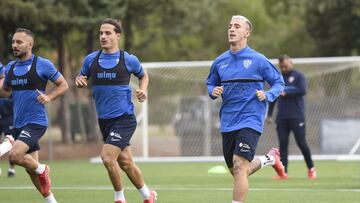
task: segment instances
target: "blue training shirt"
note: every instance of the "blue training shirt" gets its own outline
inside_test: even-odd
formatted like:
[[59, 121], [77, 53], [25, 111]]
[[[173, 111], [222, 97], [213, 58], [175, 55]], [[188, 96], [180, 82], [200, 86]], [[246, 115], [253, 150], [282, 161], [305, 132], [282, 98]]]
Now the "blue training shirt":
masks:
[[304, 97], [306, 93], [307, 89], [307, 83], [305, 77], [302, 73], [297, 70], [293, 70], [286, 74], [282, 74], [286, 85], [284, 91], [286, 96], [279, 96], [276, 101], [270, 103], [269, 107], [268, 116], [272, 116], [275, 103], [277, 102], [278, 112], [276, 117], [276, 121], [279, 122], [284, 119], [296, 119], [305, 120], [305, 104]]
[[[280, 73], [274, 65], [263, 55], [248, 47], [238, 51], [239, 52], [233, 53], [229, 50], [220, 55], [213, 63], [207, 79], [208, 92], [211, 98], [215, 99], [212, 95], [213, 89], [217, 86], [224, 86], [224, 91], [222, 94], [222, 102], [220, 110], [221, 132], [229, 132], [245, 128], [250, 128], [259, 132], [262, 133], [264, 124], [267, 102], [272, 102], [280, 95], [284, 88], [284, 82]], [[263, 90], [266, 81], [271, 87], [266, 93], [266, 101], [260, 102], [256, 95], [256, 90]]]
[[[28, 124], [36, 124], [44, 126], [48, 126], [48, 119], [45, 107], [43, 104], [39, 103], [37, 99], [38, 93], [34, 90], [13, 90], [11, 95], [13, 103], [14, 121], [14, 128], [20, 128]], [[60, 77], [61, 73], [57, 71], [57, 70], [51, 61], [45, 58], [38, 57], [36, 67], [36, 71], [38, 75], [42, 80], [46, 81], [50, 80], [54, 82]], [[26, 74], [30, 70], [34, 56], [34, 54], [29, 60], [23, 61], [12, 61], [8, 63], [5, 69], [5, 77], [4, 86], [11, 88], [11, 84], [8, 77], [11, 66], [16, 62], [15, 66], [13, 70], [16, 76], [21, 76]]]
[[[134, 106], [131, 100], [131, 89], [129, 85], [92, 85], [93, 97], [96, 107], [98, 118], [103, 119], [109, 119], [118, 117], [125, 114], [130, 115], [134, 115]], [[125, 65], [128, 72], [134, 74], [136, 77], [141, 78], [143, 77], [145, 73], [137, 57], [128, 53], [124, 51], [124, 55]], [[116, 66], [119, 63], [120, 51], [119, 49], [116, 53], [106, 53], [102, 52], [99, 57], [99, 63], [102, 68], [106, 69], [110, 69]], [[92, 64], [96, 57], [99, 51], [94, 51], [85, 57], [83, 64], [80, 74], [84, 76], [91, 77], [90, 73], [90, 69]]]
[[2, 63], [0, 61], [0, 76], [4, 74], [4, 67]]
[[[12, 120], [13, 114], [12, 103], [10, 99], [6, 98], [0, 98], [0, 120], [3, 119], [7, 118], [11, 118]], [[2, 63], [0, 63], [0, 76], [4, 75], [5, 73], [5, 66], [2, 65]]]

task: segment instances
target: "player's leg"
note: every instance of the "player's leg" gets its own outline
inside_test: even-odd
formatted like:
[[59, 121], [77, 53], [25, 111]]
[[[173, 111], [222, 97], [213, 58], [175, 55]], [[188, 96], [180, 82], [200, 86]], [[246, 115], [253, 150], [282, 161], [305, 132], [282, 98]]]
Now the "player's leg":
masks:
[[12, 149], [9, 156], [11, 162], [15, 164], [23, 167], [29, 171], [33, 171], [36, 174], [40, 184], [41, 193], [43, 196], [47, 196], [50, 190], [51, 182], [49, 172], [50, 174], [50, 169], [47, 165], [38, 163], [40, 162], [32, 156], [30, 154], [40, 149], [38, 142], [39, 139], [43, 136], [46, 131], [47, 127], [35, 124], [29, 124], [20, 129], [15, 129], [14, 136], [17, 138]]
[[108, 173], [109, 177], [114, 189], [114, 191], [121, 191], [122, 189], [122, 185], [121, 178], [120, 174], [121, 170], [117, 162], [118, 157], [121, 151], [122, 150], [118, 147], [110, 144], [104, 144], [101, 151], [101, 157], [104, 165]]
[[127, 175], [130, 180], [140, 193], [144, 201], [144, 202], [148, 202], [150, 203], [154, 202], [157, 198], [157, 194], [155, 191], [151, 191], [147, 186], [144, 181], [141, 171], [137, 165], [135, 164], [133, 160], [130, 146], [126, 146], [122, 151], [118, 159], [118, 162], [121, 168]]
[[291, 126], [294, 133], [295, 139], [295, 140], [303, 155], [307, 166], [308, 168], [308, 177], [311, 179], [315, 179], [316, 177], [316, 173], [311, 155], [311, 152], [309, 147], [306, 141], [306, 132], [305, 121], [303, 120], [294, 120]]
[[12, 146], [13, 145], [15, 141], [12, 135], [13, 130], [11, 125], [12, 121], [8, 119], [1, 119], [0, 122], [0, 136], [2, 131], [3, 131], [5, 135], [5, 137], [3, 141], [0, 145], [0, 157], [2, 156], [11, 150]]
[[[233, 202], [244, 202], [248, 191], [248, 176], [252, 173], [261, 168], [261, 162], [256, 161], [252, 164], [257, 164], [257, 166], [250, 167], [250, 163], [253, 159], [255, 154], [257, 144], [260, 134], [254, 130], [247, 128], [239, 130], [228, 133], [223, 133], [223, 148], [229, 148], [223, 150], [224, 154], [228, 166], [232, 172], [234, 179]], [[232, 163], [228, 163], [229, 155], [232, 150]]]
[[[57, 202], [53, 194], [49, 189], [49, 192], [46, 194], [42, 194], [41, 191], [41, 185], [38, 176], [34, 171], [29, 169], [25, 169], [29, 176], [32, 182], [38, 191], [41, 193], [44, 198], [46, 203], [57, 203]], [[35, 151], [29, 154], [29, 155], [33, 157], [34, 159], [38, 161], [38, 151]]]
[[285, 172], [287, 173], [288, 161], [288, 151], [289, 137], [291, 129], [289, 125], [288, 121], [279, 121], [281, 122], [277, 122], [276, 127], [277, 134], [279, 142], [280, 153], [281, 161], [285, 168]]
[[117, 138], [113, 138], [113, 136], [117, 136], [112, 128], [116, 125], [116, 119], [99, 119], [99, 126], [105, 143], [102, 148], [101, 155], [102, 160], [105, 167], [108, 173], [111, 182], [114, 189], [114, 199], [116, 203], [124, 203], [126, 202], [124, 194], [124, 191], [122, 187], [121, 174], [120, 176], [121, 170], [117, 162], [118, 157], [121, 151], [121, 147], [117, 144], [122, 139]]
[[7, 174], [10, 178], [15, 176], [16, 173], [15, 168], [15, 164], [13, 163], [9, 160], [9, 165], [8, 174]]
[[241, 156], [239, 156], [235, 154], [233, 160], [233, 166], [234, 182], [233, 197], [233, 201], [242, 202], [244, 202], [247, 194], [248, 192], [248, 171], [250, 162], [245, 158]]
[[150, 191], [144, 182], [141, 172], [137, 165], [133, 161], [130, 145], [130, 141], [136, 128], [137, 124], [135, 116], [131, 115], [126, 115], [120, 117], [114, 124], [111, 129], [112, 133], [107, 140], [107, 142], [118, 146], [122, 149], [120, 154], [117, 160], [120, 167], [127, 175], [136, 188], [138, 189], [145, 202], [151, 203], [156, 201], [157, 195], [155, 191]]
[[5, 137], [5, 138], [1, 144], [0, 145], [0, 157], [9, 152], [12, 148], [14, 141], [15, 140], [11, 137]]
[[[13, 138], [14, 130], [12, 125], [13, 119], [12, 117], [11, 120], [8, 124], [7, 122], [7, 130], [5, 131], [6, 135], [7, 136], [5, 136], [7, 140], [11, 142], [13, 144], [15, 141], [14, 136]], [[10, 159], [9, 162], [9, 167], [7, 175], [9, 177], [14, 177], [15, 175], [15, 164], [11, 163]]]

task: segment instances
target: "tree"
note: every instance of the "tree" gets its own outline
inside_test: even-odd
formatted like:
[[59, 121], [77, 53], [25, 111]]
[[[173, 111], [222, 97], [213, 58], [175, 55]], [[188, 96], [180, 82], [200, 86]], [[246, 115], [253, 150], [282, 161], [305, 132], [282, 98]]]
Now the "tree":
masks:
[[311, 36], [313, 37], [316, 44], [316, 49], [313, 54], [316, 56], [333, 56], [352, 55], [360, 53], [360, 29], [355, 29], [360, 26], [360, 0], [319, 0], [317, 1], [308, 1], [306, 5], [307, 10], [306, 21], [307, 29]]

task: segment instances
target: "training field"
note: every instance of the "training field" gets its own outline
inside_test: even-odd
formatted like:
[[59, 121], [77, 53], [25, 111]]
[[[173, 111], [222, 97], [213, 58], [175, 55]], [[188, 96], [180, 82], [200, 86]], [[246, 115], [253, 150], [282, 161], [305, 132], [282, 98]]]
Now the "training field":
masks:
[[[290, 166], [290, 179], [285, 181], [277, 181], [270, 179], [274, 174], [271, 167], [265, 168], [250, 178], [250, 190], [247, 203], [302, 203], [341, 202], [345, 203], [360, 202], [360, 163], [355, 161], [315, 161], [319, 179], [311, 181], [306, 178], [306, 169], [303, 161], [291, 161]], [[139, 163], [148, 185], [157, 190], [159, 196], [158, 203], [231, 203], [232, 189], [232, 180], [229, 174], [211, 175], [206, 174], [209, 168], [224, 163]], [[59, 203], [102, 203], [113, 202], [113, 192], [105, 170], [101, 164], [91, 164], [86, 161], [67, 161], [65, 162], [51, 162], [53, 189]], [[34, 203], [43, 202], [40, 196], [33, 188], [23, 169], [18, 168], [16, 178], [10, 179], [6, 177], [7, 163], [3, 159], [0, 163], [3, 173], [0, 177], [0, 203]], [[125, 176], [124, 181], [125, 187], [125, 193], [128, 203], [142, 202], [139, 194]]]

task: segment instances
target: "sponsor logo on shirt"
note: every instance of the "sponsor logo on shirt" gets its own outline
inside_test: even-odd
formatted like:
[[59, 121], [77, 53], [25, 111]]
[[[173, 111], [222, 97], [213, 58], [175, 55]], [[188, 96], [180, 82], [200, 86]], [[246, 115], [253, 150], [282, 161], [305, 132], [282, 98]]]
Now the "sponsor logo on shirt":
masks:
[[303, 122], [299, 123], [299, 127], [303, 127], [305, 124], [306, 123]]
[[108, 79], [110, 80], [116, 78], [117, 74], [118, 73], [114, 73], [103, 71], [105, 72], [97, 73], [97, 78], [102, 79]]
[[23, 79], [15, 78], [17, 79], [11, 80], [11, 84], [12, 86], [16, 86], [20, 85], [23, 86], [28, 84], [28, 82], [27, 78]]
[[251, 66], [252, 62], [250, 59], [247, 59], [243, 61], [243, 66], [247, 69]]

